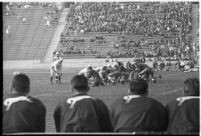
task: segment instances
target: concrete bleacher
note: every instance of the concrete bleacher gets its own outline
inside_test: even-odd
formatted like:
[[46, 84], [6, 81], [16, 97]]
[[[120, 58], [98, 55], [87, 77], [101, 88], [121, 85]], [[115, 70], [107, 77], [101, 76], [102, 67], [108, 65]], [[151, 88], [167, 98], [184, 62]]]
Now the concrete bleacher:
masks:
[[[51, 40], [54, 33], [54, 31], [56, 27], [55, 25], [51, 26], [46, 26], [46, 21], [44, 17], [48, 11], [52, 10], [52, 8], [44, 8], [41, 6], [33, 6], [33, 7], [25, 9], [24, 7], [23, 9], [17, 8], [13, 9], [14, 15], [7, 16], [3, 15], [3, 59], [6, 60], [40, 60], [44, 55], [49, 45], [50, 40]], [[8, 25], [12, 26], [11, 27], [11, 31], [10, 35], [6, 35], [5, 31]], [[21, 21], [23, 16], [24, 17], [28, 20], [25, 22]]]
[[[114, 33], [100, 32], [93, 32], [79, 33], [75, 35], [75, 33], [70, 31], [68, 36], [66, 37], [75, 37], [79, 39], [79, 37], [81, 37], [86, 41], [82, 42], [74, 42], [73, 45], [74, 46], [78, 47], [81, 50], [83, 50], [87, 52], [86, 54], [63, 54], [63, 58], [73, 58], [73, 56], [83, 58], [98, 57], [102, 56], [105, 57], [107, 56], [107, 52], [113, 48], [112, 42], [116, 43], [119, 34], [118, 32]], [[93, 38], [98, 34], [103, 37], [106, 42], [107, 43], [100, 44], [95, 43], [97, 42], [90, 42], [90, 40], [93, 36]], [[129, 40], [139, 40], [145, 37], [141, 35], [137, 35], [131, 34], [130, 35], [126, 35], [126, 39]], [[146, 37], [147, 42], [148, 41], [152, 41], [160, 39], [164, 39], [164, 37], [160, 36], [156, 36], [154, 37]], [[67, 46], [66, 44], [62, 44], [60, 43], [58, 47], [58, 50], [65, 50], [66, 46]], [[151, 47], [143, 47], [139, 50], [151, 50]], [[92, 54], [90, 51], [92, 50], [96, 52], [97, 50], [97, 53], [96, 54]], [[89, 51], [88, 45], [90, 46], [90, 50]], [[122, 49], [120, 48], [119, 48], [120, 50]], [[124, 50], [123, 47], [122, 50]], [[132, 49], [131, 47], [130, 49]]]

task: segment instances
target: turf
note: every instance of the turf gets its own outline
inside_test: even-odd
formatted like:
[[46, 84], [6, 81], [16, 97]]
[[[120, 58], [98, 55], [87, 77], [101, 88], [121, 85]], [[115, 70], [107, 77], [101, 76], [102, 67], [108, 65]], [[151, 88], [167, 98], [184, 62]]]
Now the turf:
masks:
[[[67, 97], [72, 95], [70, 83], [71, 78], [76, 74], [77, 74], [79, 70], [73, 69], [69, 71], [64, 73], [62, 79], [63, 84], [58, 84], [54, 83], [53, 85], [50, 84], [48, 71], [40, 70], [31, 71], [29, 70], [23, 70], [30, 78], [31, 82], [31, 88], [30, 95], [34, 96], [40, 99], [45, 105], [47, 110], [46, 119], [46, 132], [56, 132], [53, 117], [53, 113], [56, 106], [58, 102]], [[182, 87], [184, 80], [190, 77], [199, 77], [199, 72], [187, 72], [187, 73], [176, 71], [169, 71], [165, 72], [158, 72], [155, 74], [161, 74], [163, 79], [158, 79], [156, 83], [149, 82], [149, 96], [154, 98], [161, 102], [161, 103], [165, 105], [171, 100], [177, 97], [182, 95]], [[106, 103], [109, 108], [111, 103], [116, 99], [127, 94], [128, 87], [128, 83], [123, 85], [119, 83], [118, 84], [109, 86], [91, 87], [89, 93], [91, 95], [101, 99]], [[11, 82], [12, 76], [12, 71], [3, 71], [3, 96], [9, 95], [9, 87]]]

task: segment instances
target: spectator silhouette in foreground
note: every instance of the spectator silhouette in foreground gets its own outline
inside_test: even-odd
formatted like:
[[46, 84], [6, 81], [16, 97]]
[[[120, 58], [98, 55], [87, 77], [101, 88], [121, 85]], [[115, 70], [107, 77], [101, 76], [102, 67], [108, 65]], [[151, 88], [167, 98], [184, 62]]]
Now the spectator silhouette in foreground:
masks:
[[160, 132], [165, 131], [167, 123], [167, 118], [165, 108], [161, 103], [152, 98], [147, 97], [148, 93], [148, 85], [146, 81], [140, 78], [136, 79], [135, 79], [129, 83], [128, 95], [118, 99], [114, 102], [112, 103], [111, 108], [111, 116], [112, 122], [114, 129], [115, 132], [137, 132], [139, 133], [144, 132], [142, 133], [149, 132]]
[[11, 94], [3, 100], [3, 133], [14, 133], [41, 132], [45, 132], [45, 123], [46, 109], [42, 102], [38, 99], [31, 96], [29, 96], [30, 88], [30, 81], [28, 76], [24, 74], [20, 73], [16, 73], [18, 74], [15, 74], [12, 80], [11, 90]]
[[87, 94], [89, 90], [88, 81], [88, 79], [83, 75], [77, 75], [72, 78], [71, 83], [73, 95], [62, 102], [58, 104], [54, 112], [54, 117], [56, 129], [57, 132], [111, 132], [112, 130], [112, 126], [110, 120], [109, 111], [106, 105], [100, 100]]
[[199, 79], [195, 78], [189, 78], [184, 81], [184, 87], [183, 92], [184, 96], [177, 98], [168, 103], [166, 107], [167, 108], [168, 116], [168, 121], [169, 119], [168, 126], [168, 130], [167, 128], [168, 133], [173, 134], [190, 134], [195, 133], [199, 134], [200, 127], [199, 122], [200, 121], [199, 114], [200, 116], [199, 109], [199, 103], [200, 99], [199, 94]]

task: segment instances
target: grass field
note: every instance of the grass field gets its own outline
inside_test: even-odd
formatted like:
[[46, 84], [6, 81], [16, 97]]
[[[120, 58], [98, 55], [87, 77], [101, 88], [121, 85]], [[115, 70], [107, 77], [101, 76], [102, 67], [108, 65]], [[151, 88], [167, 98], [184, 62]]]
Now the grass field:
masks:
[[[62, 84], [55, 84], [51, 85], [49, 79], [49, 74], [47, 70], [23, 70], [23, 72], [27, 74], [30, 78], [31, 82], [31, 88], [30, 95], [35, 96], [41, 100], [45, 105], [47, 110], [46, 119], [46, 132], [50, 133], [52, 132], [56, 132], [53, 117], [53, 113], [56, 106], [58, 102], [62, 99], [72, 95], [71, 90], [70, 81], [73, 76], [79, 72], [79, 69], [68, 69], [68, 71], [65, 71], [62, 78], [63, 82]], [[157, 83], [149, 82], [149, 96], [154, 98], [161, 102], [164, 105], [171, 100], [181, 95], [182, 86], [185, 79], [192, 77], [199, 77], [199, 72], [187, 72], [187, 73], [175, 71], [170, 71], [166, 72], [158, 72], [155, 74], [162, 74], [162, 79], [157, 80]], [[96, 97], [102, 99], [106, 103], [109, 108], [111, 104], [116, 98], [123, 96], [127, 94], [128, 83], [122, 85], [120, 83], [114, 86], [109, 86], [91, 87], [89, 94]], [[9, 92], [9, 88], [11, 81], [13, 71], [3, 71], [3, 95], [6, 96]]]

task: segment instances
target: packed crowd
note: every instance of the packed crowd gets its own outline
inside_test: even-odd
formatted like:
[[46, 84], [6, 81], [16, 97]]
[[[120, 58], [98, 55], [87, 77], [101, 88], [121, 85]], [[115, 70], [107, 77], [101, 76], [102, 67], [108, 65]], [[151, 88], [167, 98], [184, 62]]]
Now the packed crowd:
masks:
[[114, 2], [115, 3], [109, 2], [103, 2], [99, 3], [89, 2], [79, 2], [72, 6], [71, 5], [70, 11], [66, 18], [68, 25], [78, 32], [82, 31], [83, 32], [122, 32], [131, 33], [139, 35], [146, 35], [148, 36], [159, 35], [170, 32], [181, 32], [185, 34], [190, 33], [191, 29], [191, 3], [187, 2], [149, 2], [145, 3], [135, 2], [122, 3]]
[[66, 48], [62, 50], [62, 53], [65, 54], [86, 54], [86, 51], [84, 50], [82, 50], [75, 46], [66, 46]]
[[[137, 49], [138, 54], [145, 54], [145, 56], [171, 57], [175, 59], [178, 58], [189, 58], [189, 56], [191, 49], [190, 45], [191, 41], [190, 33], [192, 29], [191, 22], [191, 11], [192, 7], [190, 2], [128, 2], [105, 2], [98, 3], [90, 2], [77, 2], [76, 4], [71, 6], [69, 14], [66, 17], [67, 25], [65, 33], [63, 34], [65, 38], [67, 38], [68, 32], [72, 30], [76, 32], [119, 32], [123, 34], [131, 34], [147, 36], [152, 37], [156, 35], [164, 37], [166, 40], [157, 39], [157, 40], [150, 42], [143, 39], [139, 39], [135, 41], [132, 40], [130, 41], [123, 38], [118, 38], [118, 40], [113, 42], [115, 44], [114, 48], [108, 51], [107, 55], [111, 55], [111, 57], [133, 57], [133, 54], [136, 53], [136, 48], [140, 48], [140, 50]], [[141, 53], [143, 47], [149, 48], [149, 52], [148, 50], [142, 51], [145, 53]], [[117, 48], [124, 47], [129, 50], [122, 50]], [[97, 43], [103, 43], [106, 41], [101, 41]], [[90, 40], [94, 42], [94, 39]], [[132, 49], [134, 46], [134, 50]]]
[[[83, 75], [75, 75], [70, 82], [72, 90], [72, 96], [69, 96], [57, 104], [53, 113], [53, 116], [56, 132], [71, 133], [113, 133], [150, 134], [195, 134], [199, 135], [200, 128], [199, 119], [199, 103], [200, 99], [199, 86], [199, 79], [195, 78], [189, 78], [184, 81], [183, 90], [183, 96], [177, 98], [169, 102], [165, 105], [153, 98], [149, 97], [149, 87], [147, 82], [141, 78], [133, 79], [128, 85], [128, 94], [113, 101], [109, 108], [107, 107], [104, 101], [88, 94], [89, 89], [88, 78]], [[46, 126], [46, 115], [48, 111], [42, 101], [37, 98], [30, 95], [30, 89], [31, 82], [28, 76], [20, 72], [13, 74], [11, 86], [11, 94], [3, 99], [3, 127], [2, 125], [3, 134], [14, 133], [44, 133]]]
[[123, 34], [121, 34], [117, 36], [117, 38], [116, 42], [112, 42], [113, 48], [108, 51], [107, 55], [109, 55], [112, 57], [135, 57], [137, 54], [137, 56], [156, 57], [171, 57], [175, 59], [180, 58], [189, 58], [189, 55], [192, 50], [192, 47], [190, 47], [191, 37], [188, 35], [187, 34], [185, 38], [177, 37], [179, 38], [165, 38], [159, 39], [161, 38], [156, 39], [152, 38], [147, 39], [144, 38], [132, 39]]

